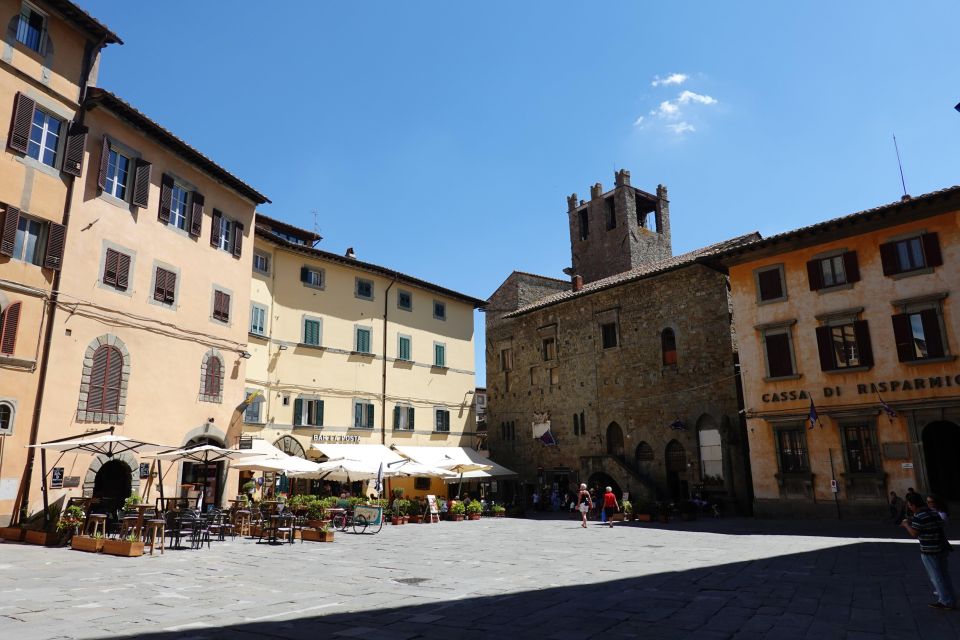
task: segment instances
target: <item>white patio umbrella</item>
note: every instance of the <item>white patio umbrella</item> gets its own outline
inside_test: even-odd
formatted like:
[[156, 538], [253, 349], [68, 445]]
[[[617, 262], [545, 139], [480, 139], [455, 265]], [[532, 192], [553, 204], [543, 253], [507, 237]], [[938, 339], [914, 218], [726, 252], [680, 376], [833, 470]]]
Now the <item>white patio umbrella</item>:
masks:
[[460, 476], [458, 486], [457, 496], [459, 500], [462, 493], [462, 488], [463, 474], [467, 472], [478, 471], [486, 471], [492, 469], [493, 466], [474, 462], [467, 462], [450, 459], [448, 462], [440, 462], [436, 467], [458, 473]]
[[205, 464], [227, 460], [236, 460], [258, 456], [257, 452], [246, 450], [225, 449], [211, 445], [202, 445], [194, 447], [176, 449], [145, 455], [158, 460], [158, 473], [160, 480], [159, 484], [162, 498], [162, 474], [160, 470], [160, 460], [171, 462], [184, 461]]
[[319, 468], [319, 464], [299, 457], [283, 454], [283, 457], [259, 456], [243, 459], [232, 464], [233, 469], [252, 471], [270, 471], [290, 474], [297, 473], [305, 473], [315, 471]]
[[289, 473], [290, 477], [317, 479], [328, 479], [336, 481], [346, 481], [367, 480], [377, 478], [379, 463], [375, 466], [368, 461], [361, 461], [342, 458], [316, 464], [317, 468], [313, 471]]
[[453, 471], [436, 467], [425, 465], [410, 459], [403, 459], [394, 462], [388, 463], [384, 469], [383, 477], [394, 477], [398, 476], [415, 477], [429, 477], [450, 478], [454, 477], [458, 474]]

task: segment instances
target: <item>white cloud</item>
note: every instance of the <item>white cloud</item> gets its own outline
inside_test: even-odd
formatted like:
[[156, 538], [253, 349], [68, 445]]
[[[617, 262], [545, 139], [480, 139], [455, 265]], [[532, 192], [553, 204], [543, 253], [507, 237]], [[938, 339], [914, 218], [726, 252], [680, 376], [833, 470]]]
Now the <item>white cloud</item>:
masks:
[[667, 124], [666, 127], [670, 130], [677, 135], [681, 135], [687, 132], [692, 132], [696, 131], [694, 126], [684, 121], [684, 122], [675, 123]]
[[657, 77], [656, 75], [651, 83], [651, 86], [655, 87], [663, 85], [680, 85], [688, 79], [688, 75], [681, 73], [673, 73], [664, 78]]
[[642, 125], [644, 121], [644, 116], [639, 116], [632, 125], [636, 126], [634, 127]]
[[695, 93], [688, 90], [686, 90], [681, 93], [676, 102], [680, 104], [686, 104], [690, 102], [694, 102], [706, 105], [716, 104], [717, 100], [710, 96]]

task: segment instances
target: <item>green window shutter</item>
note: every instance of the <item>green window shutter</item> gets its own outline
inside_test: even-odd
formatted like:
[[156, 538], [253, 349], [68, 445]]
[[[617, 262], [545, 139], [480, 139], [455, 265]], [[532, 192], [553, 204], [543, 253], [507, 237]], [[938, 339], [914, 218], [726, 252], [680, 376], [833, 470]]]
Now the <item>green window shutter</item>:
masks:
[[303, 400], [298, 398], [294, 400], [293, 419], [293, 425], [302, 425]]
[[363, 407], [362, 403], [354, 403], [354, 427], [361, 427], [363, 423], [362, 417]]
[[367, 404], [366, 406], [367, 408], [366, 425], [369, 429], [374, 427], [374, 404]]
[[393, 412], [393, 429], [400, 429], [400, 407], [395, 405]]
[[317, 426], [323, 426], [324, 422], [324, 400], [317, 400]]
[[415, 412], [413, 407], [409, 407], [407, 410], [408, 414], [408, 421], [407, 428], [410, 430], [414, 430], [414, 418]]

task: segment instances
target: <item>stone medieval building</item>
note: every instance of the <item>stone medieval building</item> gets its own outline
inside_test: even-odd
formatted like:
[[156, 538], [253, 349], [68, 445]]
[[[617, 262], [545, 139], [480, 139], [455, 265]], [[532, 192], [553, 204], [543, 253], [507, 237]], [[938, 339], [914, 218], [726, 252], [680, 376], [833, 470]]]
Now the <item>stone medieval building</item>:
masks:
[[518, 471], [520, 499], [527, 499], [536, 487], [575, 492], [578, 482], [614, 487], [615, 492], [629, 492], [632, 498], [680, 500], [699, 492], [746, 510], [750, 502], [747, 444], [741, 419], [726, 274], [706, 264], [709, 256], [759, 237], [751, 234], [677, 256], [672, 255], [667, 189], [659, 185], [655, 195], [631, 187], [629, 171], [618, 171], [614, 189], [605, 193], [599, 183], [592, 187], [590, 202], [567, 198], [572, 257], [572, 282], [514, 271], [487, 301], [486, 361], [488, 402], [487, 417], [491, 458]]

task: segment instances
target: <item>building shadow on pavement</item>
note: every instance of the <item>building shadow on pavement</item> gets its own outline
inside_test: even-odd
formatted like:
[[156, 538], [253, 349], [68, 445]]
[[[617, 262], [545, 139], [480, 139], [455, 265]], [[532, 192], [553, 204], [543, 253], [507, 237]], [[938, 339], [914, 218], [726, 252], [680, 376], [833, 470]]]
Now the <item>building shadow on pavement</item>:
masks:
[[[869, 638], [952, 639], [960, 637], [960, 611], [937, 611], [926, 606], [934, 600], [914, 542], [850, 541], [814, 551], [791, 554], [789, 540], [784, 540], [783, 555], [727, 564], [719, 556], [714, 566], [578, 585], [439, 601], [445, 595], [432, 587], [429, 573], [402, 579], [371, 578], [368, 591], [394, 598], [397, 605], [351, 612], [335, 612], [350, 607], [349, 597], [331, 595], [327, 601], [316, 601], [313, 611], [328, 605], [331, 613], [301, 617], [309, 610], [287, 611], [282, 604], [252, 609], [235, 624], [206, 627], [203, 619], [167, 629], [125, 636], [150, 639], [273, 638], [293, 639], [336, 638], [400, 639], [413, 638], [540, 638], [556, 640], [587, 638], [703, 639], [707, 640], [767, 638], [771, 639], [862, 640]], [[298, 583], [323, 586], [322, 579], [305, 568], [302, 576], [290, 576], [290, 592], [298, 590]], [[629, 570], [642, 572], [643, 556], [649, 545], [636, 547], [624, 563], [635, 563]], [[960, 558], [952, 558], [954, 584], [960, 585]], [[464, 591], [469, 590], [470, 572], [466, 565], [463, 574]], [[212, 584], [211, 588], [230, 590], [230, 584]], [[570, 553], [590, 552], [572, 545]], [[604, 567], [599, 565], [592, 576], [602, 575]], [[564, 562], [559, 556], [545, 561]], [[143, 614], [155, 619], [155, 610]]]

